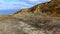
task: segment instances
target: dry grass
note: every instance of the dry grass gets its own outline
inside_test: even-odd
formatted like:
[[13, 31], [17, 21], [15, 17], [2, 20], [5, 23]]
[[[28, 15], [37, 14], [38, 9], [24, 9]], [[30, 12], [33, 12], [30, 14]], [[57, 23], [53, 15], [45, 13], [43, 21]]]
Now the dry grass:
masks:
[[22, 18], [19, 18], [20, 16], [19, 17], [7, 16], [2, 17], [1, 15], [0, 20], [0, 34], [60, 34], [60, 20], [53, 18], [49, 18], [41, 17], [34, 15], [36, 16], [32, 15], [30, 16], [24, 16], [26, 17], [22, 16], [25, 18], [20, 17]]
[[31, 27], [37, 28], [37, 31], [35, 31], [40, 33], [38, 34], [60, 34], [60, 17], [44, 17], [33, 15], [30, 14], [30, 16], [26, 15], [26, 17], [22, 18], [18, 18], [19, 20], [29, 25], [31, 25]]

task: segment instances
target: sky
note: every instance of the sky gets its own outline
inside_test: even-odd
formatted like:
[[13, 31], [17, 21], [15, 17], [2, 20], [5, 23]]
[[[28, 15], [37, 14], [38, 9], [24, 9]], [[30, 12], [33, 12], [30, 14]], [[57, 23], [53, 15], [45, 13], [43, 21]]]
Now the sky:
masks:
[[0, 0], [0, 14], [10, 14], [15, 12], [23, 8], [29, 8], [35, 5], [40, 3], [49, 2], [51, 0]]

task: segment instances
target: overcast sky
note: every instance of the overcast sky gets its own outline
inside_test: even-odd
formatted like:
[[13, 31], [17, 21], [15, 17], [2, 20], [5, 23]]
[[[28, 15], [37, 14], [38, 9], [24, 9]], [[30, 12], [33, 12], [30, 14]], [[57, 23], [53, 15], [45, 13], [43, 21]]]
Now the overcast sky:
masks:
[[[0, 0], [0, 10], [7, 10], [15, 9], [28, 8], [40, 3], [47, 2], [51, 0]], [[0, 11], [1, 14], [2, 11]], [[7, 12], [8, 12], [9, 11], [7, 11]]]

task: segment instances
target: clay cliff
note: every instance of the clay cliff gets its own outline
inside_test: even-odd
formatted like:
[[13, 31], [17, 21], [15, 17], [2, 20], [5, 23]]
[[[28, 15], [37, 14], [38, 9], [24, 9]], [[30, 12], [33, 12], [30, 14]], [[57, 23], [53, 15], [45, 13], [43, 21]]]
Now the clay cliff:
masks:
[[22, 9], [19, 11], [13, 14], [20, 14], [29, 13], [37, 15], [41, 15], [52, 16], [58, 16], [59, 18], [60, 14], [60, 0], [51, 0], [50, 2], [46, 2], [44, 3], [38, 4], [30, 8]]

